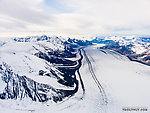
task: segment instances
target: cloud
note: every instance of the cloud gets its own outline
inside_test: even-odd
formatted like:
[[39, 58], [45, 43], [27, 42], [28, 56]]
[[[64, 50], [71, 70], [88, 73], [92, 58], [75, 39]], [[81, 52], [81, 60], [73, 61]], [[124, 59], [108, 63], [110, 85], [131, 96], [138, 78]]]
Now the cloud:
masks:
[[88, 17], [87, 18], [87, 19], [91, 18], [93, 24], [91, 24], [91, 28], [96, 29], [93, 31], [97, 31], [97, 27], [103, 28], [103, 31], [99, 30], [100, 32], [121, 32], [129, 30], [131, 32], [138, 33], [140, 27], [138, 26], [141, 26], [143, 32], [148, 30], [143, 26], [146, 24], [150, 24], [150, 12], [148, 12], [150, 9], [149, 4], [150, 6], [150, 1], [148, 0], [106, 0], [83, 0], [80, 2], [75, 1], [77, 0], [62, 0], [62, 3], [66, 4], [67, 6], [73, 10], [73, 14], [77, 14]]
[[1, 20], [0, 24], [2, 25], [1, 27], [7, 28], [7, 26], [9, 30], [14, 30], [16, 26], [16, 31], [18, 27], [23, 28], [28, 28], [28, 26], [32, 24], [33, 25], [43, 25], [41, 26], [50, 24], [51, 16], [51, 15], [47, 13], [39, 7], [42, 2], [42, 0], [29, 0], [31, 1], [23, 0], [1, 0], [0, 3], [0, 13], [2, 18], [0, 19], [6, 19], [4, 23]]
[[135, 34], [144, 33], [148, 33], [150, 24], [150, 14], [149, 10], [150, 0], [81, 0], [25, 0], [0, 0], [0, 13], [1, 17], [0, 24], [0, 29], [5, 31], [9, 30], [13, 30], [20, 31], [18, 30], [27, 31], [43, 31], [41, 30], [50, 31], [63, 32], [76, 34], [77, 33], [87, 34], [110, 33], [131, 33]]

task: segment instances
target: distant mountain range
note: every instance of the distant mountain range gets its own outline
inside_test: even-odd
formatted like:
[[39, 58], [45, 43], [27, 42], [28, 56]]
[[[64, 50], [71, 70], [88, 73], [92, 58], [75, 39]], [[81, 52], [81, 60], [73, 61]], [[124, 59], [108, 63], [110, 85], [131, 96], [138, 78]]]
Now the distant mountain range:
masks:
[[90, 42], [94, 43], [99, 44], [104, 44], [106, 45], [100, 48], [103, 49], [111, 49], [116, 51], [122, 54], [123, 55], [127, 56], [130, 60], [135, 61], [148, 65], [150, 65], [150, 38], [146, 37], [137, 37], [131, 36], [127, 37], [117, 36], [114, 36], [110, 37], [97, 37]]

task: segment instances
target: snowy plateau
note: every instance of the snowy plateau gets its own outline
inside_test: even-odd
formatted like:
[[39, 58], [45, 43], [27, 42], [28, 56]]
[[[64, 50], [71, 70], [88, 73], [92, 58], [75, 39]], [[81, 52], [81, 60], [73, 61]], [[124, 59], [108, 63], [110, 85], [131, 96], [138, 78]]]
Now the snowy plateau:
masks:
[[59, 37], [55, 36], [48, 36], [44, 35], [42, 36], [35, 36], [23, 38], [4, 38], [0, 39], [0, 113], [76, 113], [150, 113], [150, 42], [150, 38], [146, 37], [126, 36], [93, 37], [86, 40]]

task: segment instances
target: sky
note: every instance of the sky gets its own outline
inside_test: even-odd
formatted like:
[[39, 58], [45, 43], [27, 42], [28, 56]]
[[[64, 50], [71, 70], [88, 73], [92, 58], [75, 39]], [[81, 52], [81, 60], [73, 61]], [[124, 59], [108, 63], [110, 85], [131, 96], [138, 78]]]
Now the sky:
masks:
[[150, 27], [150, 0], [0, 0], [0, 34], [9, 33], [14, 33], [41, 32], [57, 33], [76, 34], [88, 35], [99, 34], [138, 34], [149, 35]]

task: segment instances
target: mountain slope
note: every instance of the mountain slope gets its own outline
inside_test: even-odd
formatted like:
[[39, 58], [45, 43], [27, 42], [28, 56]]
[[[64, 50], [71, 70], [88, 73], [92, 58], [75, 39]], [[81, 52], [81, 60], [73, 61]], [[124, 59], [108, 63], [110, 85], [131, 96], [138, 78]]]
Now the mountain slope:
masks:
[[102, 49], [109, 49], [114, 50], [128, 57], [130, 60], [135, 61], [148, 65], [150, 65], [150, 38], [146, 37], [142, 37], [128, 36], [112, 36], [108, 37], [101, 37], [103, 38], [97, 37], [90, 42], [101, 44], [105, 44], [105, 46], [103, 47], [100, 48]]
[[[80, 56], [79, 52], [75, 49], [71, 49], [71, 45], [70, 47], [69, 44], [65, 44], [65, 40], [63, 40], [58, 37], [52, 37], [43, 36], [39, 37], [16, 38], [8, 40], [6, 43], [1, 41], [0, 54], [0, 70], [1, 80], [0, 80], [3, 85], [1, 85], [0, 90], [0, 99], [19, 99], [28, 98], [33, 100], [34, 101], [44, 102], [50, 100], [54, 101], [55, 102], [61, 101], [65, 98], [74, 95], [78, 90], [78, 79], [77, 81], [75, 72], [80, 68], [81, 64], [81, 57], [76, 58], [76, 56]], [[72, 58], [77, 60], [73, 61]], [[68, 67], [71, 66], [73, 67]]]

